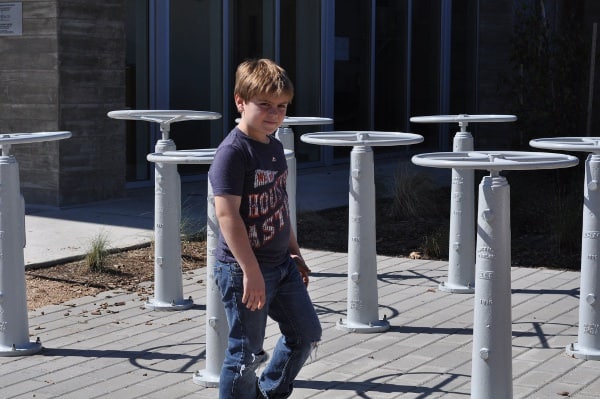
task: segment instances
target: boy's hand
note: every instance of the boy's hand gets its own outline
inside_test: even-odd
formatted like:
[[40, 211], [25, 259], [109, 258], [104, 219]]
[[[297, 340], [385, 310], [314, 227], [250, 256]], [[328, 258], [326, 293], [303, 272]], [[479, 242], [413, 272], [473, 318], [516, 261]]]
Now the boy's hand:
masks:
[[244, 291], [242, 299], [242, 303], [245, 304], [248, 309], [252, 311], [263, 308], [266, 301], [266, 295], [264, 279], [259, 269], [258, 273], [244, 273], [244, 277], [243, 281], [244, 285]]
[[299, 272], [300, 272], [303, 281], [306, 287], [308, 287], [309, 281], [309, 275], [311, 271], [301, 256], [295, 255], [291, 255], [292, 258], [295, 262]]

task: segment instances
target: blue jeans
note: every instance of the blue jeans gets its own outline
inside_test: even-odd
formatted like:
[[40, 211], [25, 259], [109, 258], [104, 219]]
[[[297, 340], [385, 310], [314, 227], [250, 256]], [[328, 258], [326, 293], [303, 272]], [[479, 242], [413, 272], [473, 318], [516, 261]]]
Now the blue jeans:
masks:
[[[290, 258], [283, 265], [276, 267], [261, 267], [266, 289], [266, 305], [260, 310], [250, 311], [241, 301], [243, 293], [243, 273], [238, 263], [222, 263], [217, 261], [215, 268], [215, 279], [224, 303], [229, 327], [228, 347], [226, 352], [219, 383], [220, 399], [256, 399], [259, 389], [262, 395], [269, 399], [287, 398], [291, 395], [294, 379], [321, 338], [321, 327], [313, 305], [294, 261]], [[257, 383], [256, 370], [265, 357], [263, 350], [267, 316], [271, 317], [278, 324], [282, 334], [277, 343], [270, 359]]]

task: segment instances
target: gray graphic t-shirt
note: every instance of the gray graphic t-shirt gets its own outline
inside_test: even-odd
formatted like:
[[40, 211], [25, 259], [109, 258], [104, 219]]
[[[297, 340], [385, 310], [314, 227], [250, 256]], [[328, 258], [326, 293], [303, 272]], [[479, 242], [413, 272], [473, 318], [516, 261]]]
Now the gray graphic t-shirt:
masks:
[[[260, 265], [269, 267], [283, 264], [289, 255], [288, 249], [290, 229], [288, 201], [286, 189], [287, 165], [282, 145], [277, 139], [271, 136], [268, 145], [249, 138], [236, 127], [227, 136], [219, 146], [209, 172], [209, 178], [215, 195], [232, 195], [241, 197], [240, 214], [245, 224], [249, 240]], [[220, 235], [216, 255], [217, 260], [224, 262], [236, 262], [222, 235]]]

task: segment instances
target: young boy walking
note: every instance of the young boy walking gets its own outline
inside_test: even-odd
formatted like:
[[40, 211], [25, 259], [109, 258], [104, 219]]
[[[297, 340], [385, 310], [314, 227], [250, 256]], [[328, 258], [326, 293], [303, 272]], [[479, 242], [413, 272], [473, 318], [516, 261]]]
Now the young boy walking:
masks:
[[[291, 394], [294, 380], [321, 337], [321, 326], [307, 291], [309, 270], [302, 259], [297, 241], [290, 224], [288, 200], [286, 189], [287, 165], [282, 145], [273, 135], [284, 119], [287, 107], [294, 95], [294, 88], [284, 69], [268, 59], [245, 61], [237, 67], [234, 100], [241, 117], [240, 122], [219, 145], [209, 172], [209, 176], [215, 199], [215, 209], [220, 228], [220, 235], [216, 254], [215, 279], [223, 300], [229, 327], [228, 347], [220, 377], [220, 399], [288, 398]], [[263, 348], [267, 316], [278, 323], [281, 335], [261, 376], [257, 378], [255, 371], [268, 357]]]

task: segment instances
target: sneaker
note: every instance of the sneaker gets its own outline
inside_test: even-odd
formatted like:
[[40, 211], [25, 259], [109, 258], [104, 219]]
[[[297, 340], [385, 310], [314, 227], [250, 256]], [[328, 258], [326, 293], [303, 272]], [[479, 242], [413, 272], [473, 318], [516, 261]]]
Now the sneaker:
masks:
[[269, 360], [269, 354], [263, 350], [262, 349], [260, 353], [254, 354], [255, 358], [255, 362], [261, 365], [265, 363]]

